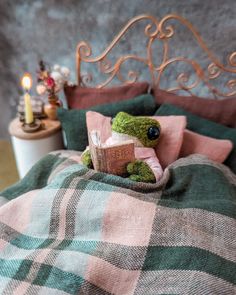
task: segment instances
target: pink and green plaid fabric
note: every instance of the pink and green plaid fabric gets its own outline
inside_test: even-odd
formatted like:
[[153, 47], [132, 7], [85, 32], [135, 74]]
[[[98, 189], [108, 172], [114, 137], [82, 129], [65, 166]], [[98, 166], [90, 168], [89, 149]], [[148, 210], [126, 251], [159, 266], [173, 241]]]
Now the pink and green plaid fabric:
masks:
[[46, 294], [50, 295], [81, 294], [103, 295], [108, 294], [122, 295], [141, 294], [236, 294], [236, 176], [225, 166], [211, 162], [205, 158], [197, 155], [178, 160], [166, 169], [160, 184], [147, 184], [135, 183], [130, 180], [93, 171], [79, 164], [79, 155], [74, 152], [58, 152], [47, 156], [37, 164], [32, 169], [23, 180], [0, 194], [0, 294]]

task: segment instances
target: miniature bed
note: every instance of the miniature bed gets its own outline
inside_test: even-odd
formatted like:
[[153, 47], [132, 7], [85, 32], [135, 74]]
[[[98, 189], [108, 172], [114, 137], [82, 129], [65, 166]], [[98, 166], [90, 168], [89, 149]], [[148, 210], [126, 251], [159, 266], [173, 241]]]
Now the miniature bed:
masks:
[[[75, 86], [68, 90], [68, 104], [72, 106], [76, 98], [74, 92], [81, 94], [79, 102], [83, 101], [86, 110], [72, 110], [66, 115], [59, 114], [60, 118], [68, 116], [73, 124], [73, 130], [83, 125], [81, 119], [88, 110], [86, 94], [88, 90], [93, 93], [93, 100], [108, 98], [116, 99], [114, 94], [119, 88], [105, 88], [110, 82], [117, 80], [121, 82], [123, 91], [131, 93], [130, 87], [140, 77], [136, 70], [132, 70], [132, 61], [144, 64], [147, 71], [141, 70], [141, 78], [143, 73], [148, 74], [151, 78], [148, 87], [155, 97], [157, 104], [161, 105], [156, 112], [156, 116], [184, 116], [187, 120], [187, 128], [202, 135], [231, 141], [234, 147], [231, 153], [222, 165], [202, 155], [195, 154], [180, 158], [167, 166], [160, 181], [154, 184], [149, 184], [134, 182], [128, 179], [91, 170], [82, 165], [80, 161], [80, 147], [75, 139], [67, 141], [68, 147], [75, 146], [73, 150], [57, 151], [48, 155], [35, 165], [22, 181], [0, 193], [0, 236], [0, 294], [117, 294], [121, 295], [136, 294], [234, 294], [236, 290], [236, 245], [235, 241], [236, 223], [236, 155], [235, 100], [231, 97], [235, 96], [235, 61], [236, 53], [231, 54], [226, 66], [214, 56], [188, 21], [176, 15], [169, 15], [160, 20], [150, 16], [142, 15], [131, 20], [99, 57], [93, 57], [91, 47], [85, 42], [79, 43], [76, 54], [79, 87]], [[205, 70], [200, 61], [179, 55], [171, 57], [169, 43], [175, 32], [174, 27], [167, 22], [175, 20], [188, 28], [210, 62]], [[144, 31], [146, 38], [145, 55], [129, 54], [120, 56], [114, 63], [108, 60], [111, 52], [129, 29], [143, 21], [148, 21]], [[139, 115], [149, 115], [151, 100], [150, 96], [143, 96], [130, 102], [117, 102], [119, 106], [103, 101], [106, 111], [100, 105], [90, 109], [109, 117], [121, 107], [132, 111], [141, 109]], [[186, 97], [173, 95], [172, 92], [179, 90], [192, 94], [197, 87], [208, 89], [214, 98], [220, 97], [230, 97], [225, 100], [204, 100], [194, 96], [187, 97], [192, 104], [186, 104]], [[92, 88], [85, 87], [92, 81], [92, 74], [82, 74], [82, 64], [98, 64], [98, 69], [105, 79]], [[158, 87], [168, 82], [168, 68], [175, 64], [187, 64], [188, 69], [181, 65], [179, 74], [171, 87], [165, 87], [168, 93]], [[162, 52], [154, 62], [154, 42], [160, 42]], [[125, 72], [121, 69], [130, 59], [129, 71]], [[224, 81], [216, 84], [213, 82], [220, 78]], [[196, 102], [205, 106], [197, 109]], [[79, 111], [80, 121], [76, 122]], [[162, 80], [167, 71], [167, 77]]]

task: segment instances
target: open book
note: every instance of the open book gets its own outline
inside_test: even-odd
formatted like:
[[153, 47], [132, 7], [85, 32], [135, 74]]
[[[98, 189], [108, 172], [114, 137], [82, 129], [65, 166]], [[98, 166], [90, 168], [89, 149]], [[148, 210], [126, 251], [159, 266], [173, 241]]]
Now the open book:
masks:
[[134, 144], [132, 140], [128, 140], [123, 142], [119, 144], [110, 145], [102, 144], [100, 138], [100, 134], [96, 129], [88, 133], [89, 141], [89, 147], [92, 159], [93, 165], [95, 170], [107, 173], [123, 176], [128, 173], [126, 169], [127, 164], [135, 160], [134, 148]]

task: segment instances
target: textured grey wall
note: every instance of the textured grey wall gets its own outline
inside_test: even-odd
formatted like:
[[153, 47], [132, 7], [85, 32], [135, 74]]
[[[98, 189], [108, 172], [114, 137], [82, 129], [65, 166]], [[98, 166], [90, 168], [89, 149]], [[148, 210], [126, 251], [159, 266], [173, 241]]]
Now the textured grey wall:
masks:
[[[7, 137], [7, 126], [11, 118], [15, 116], [15, 106], [21, 92], [19, 84], [19, 78], [24, 71], [35, 72], [37, 62], [41, 57], [52, 63], [57, 63], [69, 66], [73, 72], [75, 68], [74, 55], [77, 42], [81, 40], [88, 40], [94, 49], [94, 53], [99, 53], [126, 22], [130, 18], [136, 15], [146, 13], [161, 17], [169, 13], [177, 13], [189, 19], [195, 26], [209, 45], [220, 57], [236, 49], [236, 22], [235, 18], [236, 10], [236, 0], [183, 0], [179, 1], [173, 0], [96, 0], [34, 0], [17, 0], [13, 1], [1, 0], [0, 5], [0, 73], [1, 77], [0, 96], [0, 138]], [[194, 43], [187, 47], [185, 41], [189, 36], [183, 29], [174, 48], [187, 50], [187, 52], [195, 52], [196, 44]], [[138, 35], [134, 35], [123, 47], [128, 50], [132, 47], [135, 53], [141, 51], [143, 44]]]

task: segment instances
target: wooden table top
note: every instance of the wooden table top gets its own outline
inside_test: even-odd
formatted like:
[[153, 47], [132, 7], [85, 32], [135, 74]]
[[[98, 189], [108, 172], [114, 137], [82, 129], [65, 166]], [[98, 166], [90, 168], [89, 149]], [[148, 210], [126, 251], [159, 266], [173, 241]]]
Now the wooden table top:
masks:
[[22, 130], [21, 125], [22, 127], [22, 122], [20, 122], [19, 118], [14, 118], [16, 119], [12, 120], [10, 124], [8, 129], [11, 136], [14, 136], [21, 139], [30, 140], [46, 138], [54, 134], [60, 130], [61, 129], [61, 125], [59, 121], [57, 120], [51, 120], [47, 119], [41, 120], [42, 124], [42, 128], [39, 130], [33, 133], [27, 133]]

